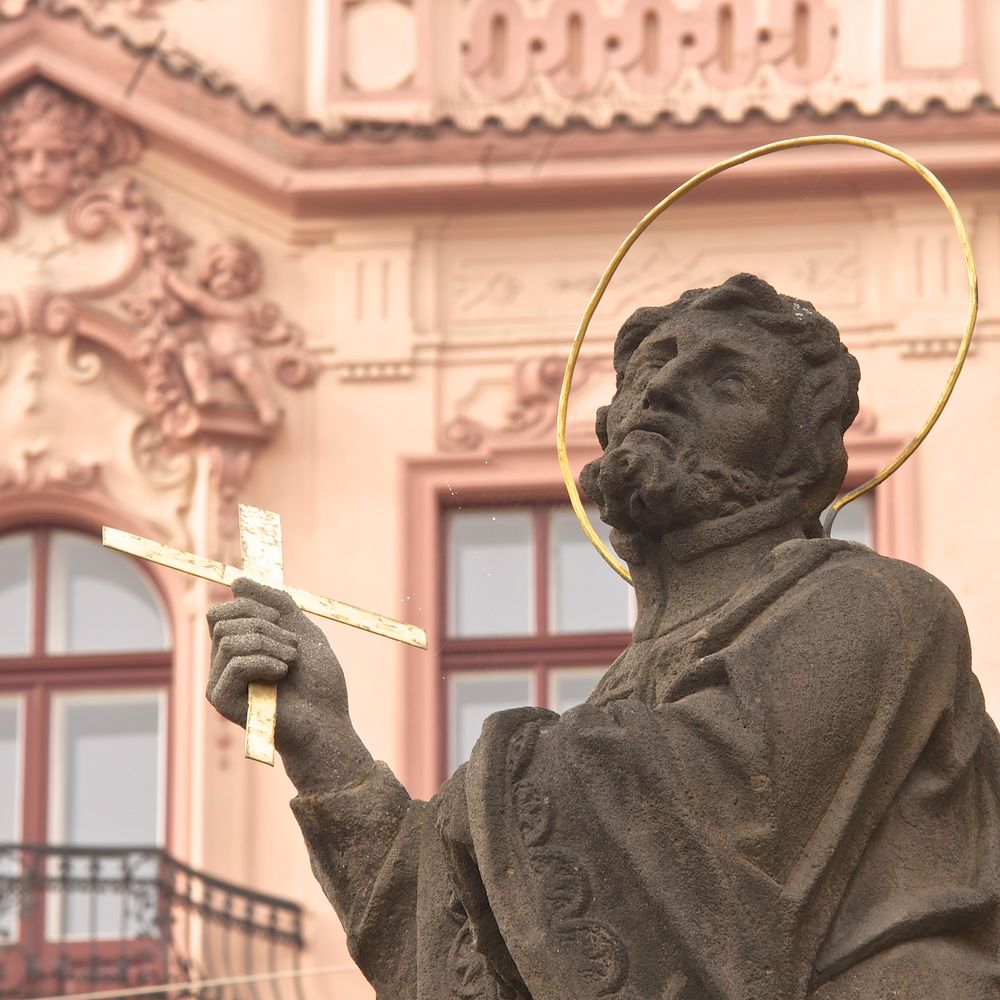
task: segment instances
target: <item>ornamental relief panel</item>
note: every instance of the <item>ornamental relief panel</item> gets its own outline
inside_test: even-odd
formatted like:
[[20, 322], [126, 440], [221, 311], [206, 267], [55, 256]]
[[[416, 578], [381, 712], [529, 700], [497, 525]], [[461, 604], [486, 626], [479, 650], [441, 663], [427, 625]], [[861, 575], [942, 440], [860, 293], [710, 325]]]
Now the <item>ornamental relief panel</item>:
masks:
[[[581, 117], [597, 127], [609, 127], [619, 116], [646, 125], [666, 112], [682, 123], [692, 123], [708, 108], [725, 121], [741, 121], [752, 108], [775, 120], [786, 119], [802, 103], [829, 114], [848, 100], [872, 115], [891, 99], [917, 111], [930, 99], [941, 99], [951, 108], [965, 107], [984, 87], [977, 67], [974, 22], [978, 15], [970, 0], [959, 0], [940, 10], [942, 44], [937, 51], [917, 51], [908, 23], [925, 16], [927, 4], [914, 0], [768, 0], [466, 0], [463, 32], [461, 95], [445, 110], [468, 129], [498, 117], [507, 128], [522, 129], [539, 117], [555, 127]], [[877, 48], [870, 45], [871, 25], [881, 21], [883, 36]]]
[[[786, 236], [780, 228], [729, 230], [720, 246], [705, 232], [681, 231], [669, 236], [646, 235], [614, 277], [594, 319], [592, 340], [610, 342], [622, 322], [639, 306], [666, 303], [687, 288], [715, 285], [750, 267], [781, 290], [811, 300], [821, 311], [830, 312], [847, 333], [866, 319], [867, 302], [861, 238], [824, 225], [815, 239]], [[445, 329], [452, 342], [507, 342], [519, 333], [542, 342], [568, 345], [617, 237], [610, 235], [605, 240], [576, 240], [572, 247], [541, 238], [526, 245], [523, 237], [507, 250], [503, 240], [449, 245], [445, 264]]]
[[595, 0], [554, 0], [527, 11], [515, 0], [480, 0], [472, 6], [463, 67], [484, 95], [507, 100], [522, 92], [530, 81], [544, 77], [555, 92], [570, 99], [593, 95], [613, 79], [620, 89], [639, 95], [670, 91], [690, 67], [706, 86], [725, 90], [746, 87], [761, 67], [772, 67], [781, 80], [804, 85], [821, 79], [832, 66], [836, 35], [834, 12], [828, 0], [771, 0], [762, 22], [758, 18], [761, 6], [749, 0], [711, 0], [691, 7], [668, 0], [627, 0], [614, 17]]
[[[131, 494], [141, 512], [156, 508], [178, 531], [179, 515], [190, 497], [195, 455], [225, 449], [228, 469], [248, 470], [251, 456], [280, 426], [282, 388], [308, 386], [318, 370], [301, 330], [259, 294], [266, 280], [264, 261], [252, 244], [235, 235], [200, 248], [125, 169], [139, 159], [144, 145], [136, 127], [43, 81], [35, 81], [0, 99], [0, 415], [4, 426], [17, 428], [0, 457], [0, 490], [105, 488], [121, 500]], [[123, 457], [149, 490], [171, 496], [172, 513], [164, 514], [165, 495], [151, 507], [115, 471]]]
[[[930, 100], [940, 100], [957, 111], [985, 89], [976, 56], [975, 21], [980, 17], [970, 0], [961, 0], [935, 8], [919, 0], [542, 0], [467, 0], [462, 35], [462, 74], [457, 97], [442, 108], [464, 128], [477, 128], [496, 117], [507, 127], [520, 130], [539, 118], [557, 128], [580, 118], [601, 129], [624, 117], [637, 124], [649, 124], [665, 113], [687, 125], [709, 110], [725, 121], [741, 121], [753, 108], [778, 121], [789, 118], [802, 103], [828, 115], [850, 100], [865, 114], [876, 114], [891, 100], [917, 112]], [[915, 18], [926, 24], [929, 17], [941, 19], [922, 34], [908, 30]], [[878, 23], [882, 36], [877, 46], [871, 46], [871, 26]]]
[[[565, 355], [549, 354], [523, 358], [509, 366], [495, 365], [485, 374], [477, 374], [473, 369], [452, 369], [446, 373], [444, 389], [444, 416], [440, 424], [438, 447], [447, 452], [488, 452], [537, 444], [553, 448], [559, 395], [566, 364]], [[615, 388], [610, 355], [603, 353], [580, 358], [574, 373], [572, 401], [567, 423], [567, 439], [587, 445], [595, 443], [594, 416], [597, 406], [607, 402]]]

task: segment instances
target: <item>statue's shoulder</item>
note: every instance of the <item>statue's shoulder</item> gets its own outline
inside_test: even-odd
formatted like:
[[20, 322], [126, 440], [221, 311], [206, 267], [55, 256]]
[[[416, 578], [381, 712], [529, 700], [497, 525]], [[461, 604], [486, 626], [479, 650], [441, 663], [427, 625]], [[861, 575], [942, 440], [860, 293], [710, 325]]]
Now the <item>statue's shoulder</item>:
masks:
[[806, 560], [814, 566], [802, 581], [811, 589], [816, 588], [827, 592], [829, 598], [874, 615], [891, 605], [908, 619], [916, 617], [932, 620], [950, 619], [964, 622], [964, 616], [956, 597], [942, 581], [922, 568], [906, 561], [884, 556], [861, 544], [834, 539], [807, 539], [789, 542], [775, 550], [775, 554], [788, 558]]

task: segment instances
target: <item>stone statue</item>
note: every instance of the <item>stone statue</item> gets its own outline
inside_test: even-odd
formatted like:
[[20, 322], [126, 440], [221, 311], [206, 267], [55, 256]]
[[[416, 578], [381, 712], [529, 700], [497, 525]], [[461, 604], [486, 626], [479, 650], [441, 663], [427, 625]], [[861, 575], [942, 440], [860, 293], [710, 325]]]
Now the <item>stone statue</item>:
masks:
[[343, 674], [321, 631], [280, 591], [238, 579], [234, 599], [209, 613], [214, 643], [209, 698], [228, 719], [243, 722], [249, 681], [279, 681], [276, 745], [299, 793], [293, 804], [318, 878], [346, 928], [351, 953], [382, 998], [515, 1000], [881, 1000], [983, 1000], [1000, 995], [1000, 741], [970, 667], [969, 639], [961, 610], [950, 592], [929, 574], [858, 545], [821, 538], [818, 515], [835, 497], [847, 467], [842, 435], [857, 413], [859, 370], [832, 324], [805, 302], [779, 294], [758, 278], [741, 274], [714, 288], [688, 291], [668, 307], [639, 309], [622, 327], [615, 346], [616, 393], [596, 419], [604, 457], [584, 469], [583, 487], [599, 505], [634, 579], [639, 613], [632, 642], [584, 704], [561, 715], [529, 707], [489, 717], [472, 755], [430, 802], [412, 801], [384, 764], [373, 760], [351, 725]]

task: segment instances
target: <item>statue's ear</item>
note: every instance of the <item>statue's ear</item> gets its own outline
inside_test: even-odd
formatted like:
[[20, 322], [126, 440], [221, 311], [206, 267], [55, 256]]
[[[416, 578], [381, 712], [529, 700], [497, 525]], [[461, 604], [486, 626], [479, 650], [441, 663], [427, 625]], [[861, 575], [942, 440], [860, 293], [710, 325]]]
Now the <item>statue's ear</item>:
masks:
[[603, 449], [607, 448], [609, 439], [607, 427], [609, 406], [605, 405], [598, 408], [596, 413], [595, 428], [598, 439]]

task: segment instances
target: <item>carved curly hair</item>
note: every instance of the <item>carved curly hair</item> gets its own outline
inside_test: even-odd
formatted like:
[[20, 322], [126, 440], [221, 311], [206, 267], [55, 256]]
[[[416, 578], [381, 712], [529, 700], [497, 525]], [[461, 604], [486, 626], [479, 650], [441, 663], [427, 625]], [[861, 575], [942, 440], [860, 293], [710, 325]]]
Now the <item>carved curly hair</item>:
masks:
[[12, 195], [17, 191], [11, 174], [10, 151], [25, 128], [34, 122], [49, 121], [57, 128], [66, 148], [73, 156], [73, 171], [69, 189], [75, 192], [82, 190], [90, 180], [108, 168], [135, 158], [142, 149], [141, 136], [135, 128], [100, 108], [74, 97], [46, 81], [34, 80], [14, 93], [0, 105], [0, 180], [5, 194]]
[[[617, 374], [616, 393], [620, 390], [626, 365], [639, 344], [662, 323], [694, 311], [720, 312], [734, 322], [746, 321], [795, 345], [804, 363], [805, 372], [792, 399], [789, 423], [792, 433], [776, 468], [777, 489], [797, 488], [801, 496], [801, 517], [807, 536], [820, 535], [819, 515], [836, 497], [847, 470], [847, 456], [842, 437], [858, 413], [859, 364], [842, 343], [837, 328], [808, 302], [778, 293], [771, 285], [756, 276], [744, 273], [733, 276], [717, 287], [689, 290], [668, 306], [639, 308], [622, 326], [614, 346], [614, 364]], [[596, 427], [601, 446], [607, 448], [607, 407], [598, 409]]]

